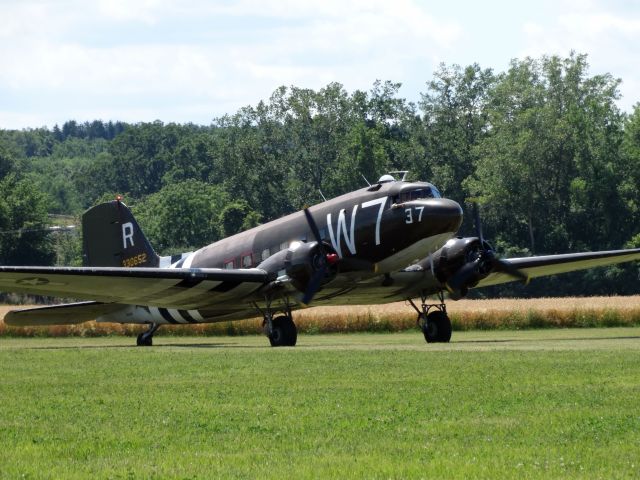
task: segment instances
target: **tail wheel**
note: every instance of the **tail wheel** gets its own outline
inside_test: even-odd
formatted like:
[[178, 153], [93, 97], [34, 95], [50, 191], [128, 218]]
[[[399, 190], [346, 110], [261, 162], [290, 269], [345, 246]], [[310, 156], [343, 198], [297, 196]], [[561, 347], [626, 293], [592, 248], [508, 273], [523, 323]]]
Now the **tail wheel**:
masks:
[[284, 346], [295, 346], [297, 341], [297, 329], [291, 317], [283, 315], [275, 318], [272, 321], [272, 330], [269, 339], [271, 346], [275, 347]]
[[452, 333], [452, 329], [450, 320], [448, 316], [444, 311], [437, 310], [428, 314], [425, 321], [422, 325], [422, 329], [426, 342], [431, 343], [449, 343]]

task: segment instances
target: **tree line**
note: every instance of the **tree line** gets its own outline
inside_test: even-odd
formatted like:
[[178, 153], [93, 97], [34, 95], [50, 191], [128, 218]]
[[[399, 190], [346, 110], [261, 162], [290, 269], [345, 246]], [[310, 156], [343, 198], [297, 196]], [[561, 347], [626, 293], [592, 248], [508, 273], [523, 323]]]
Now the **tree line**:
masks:
[[[391, 170], [410, 170], [410, 179], [431, 181], [447, 196], [465, 205], [472, 200], [480, 204], [485, 235], [501, 255], [520, 256], [640, 246], [640, 104], [626, 114], [617, 105], [620, 81], [610, 74], [590, 75], [587, 55], [573, 54], [567, 57], [548, 56], [513, 60], [506, 71], [498, 72], [478, 66], [441, 65], [415, 104], [399, 96], [400, 83], [376, 81], [370, 90], [348, 92], [339, 82], [317, 90], [280, 86], [268, 99], [215, 119], [210, 125], [106, 122], [67, 123], [48, 129], [0, 130], [0, 258], [1, 264], [81, 264], [79, 235], [45, 230], [57, 220], [50, 215], [77, 215], [94, 204], [122, 194], [157, 250], [165, 254], [190, 250], [303, 207], [364, 186], [363, 176], [371, 181]], [[518, 284], [493, 288], [488, 294], [548, 295], [639, 292], [640, 280], [638, 266], [613, 267], [536, 281], [524, 291]], [[461, 232], [472, 236], [474, 229], [468, 214]]]

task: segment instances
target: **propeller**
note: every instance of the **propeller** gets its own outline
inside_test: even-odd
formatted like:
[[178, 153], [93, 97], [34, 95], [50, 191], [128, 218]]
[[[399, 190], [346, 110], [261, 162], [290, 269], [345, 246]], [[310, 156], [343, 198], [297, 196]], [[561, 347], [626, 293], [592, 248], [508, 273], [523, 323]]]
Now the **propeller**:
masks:
[[321, 237], [319, 230], [315, 221], [307, 208], [303, 209], [306, 220], [317, 243], [320, 255], [313, 260], [316, 262], [316, 269], [309, 281], [302, 298], [304, 304], [309, 305], [315, 295], [320, 288], [323, 279], [327, 276], [330, 267], [339, 261], [338, 255], [332, 252], [327, 251]]
[[473, 201], [473, 212], [476, 235], [479, 240], [480, 246], [475, 252], [475, 259], [464, 264], [447, 282], [448, 289], [452, 292], [460, 292], [490, 273], [495, 272], [503, 273], [512, 277], [525, 283], [529, 281], [529, 277], [507, 261], [497, 258], [491, 245], [484, 239], [481, 220], [477, 203]]
[[482, 253], [489, 259], [492, 271], [504, 273], [524, 282], [528, 281], [529, 277], [523, 273], [507, 261], [497, 258], [493, 249], [489, 243], [484, 239], [483, 235], [481, 218], [480, 217], [478, 204], [474, 201], [473, 205], [474, 215], [474, 221], [476, 228], [476, 232], [483, 249]]

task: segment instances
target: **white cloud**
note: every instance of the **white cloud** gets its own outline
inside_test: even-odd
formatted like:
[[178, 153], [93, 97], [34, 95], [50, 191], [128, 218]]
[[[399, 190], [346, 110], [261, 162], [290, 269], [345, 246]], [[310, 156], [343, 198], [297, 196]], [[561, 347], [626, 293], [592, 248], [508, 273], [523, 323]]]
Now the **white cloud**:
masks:
[[102, 16], [117, 21], [137, 21], [149, 24], [153, 24], [157, 22], [164, 4], [162, 0], [99, 0], [97, 3], [97, 13]]
[[555, 54], [565, 56], [572, 50], [581, 53], [586, 53], [593, 73], [610, 73], [615, 77], [621, 77], [623, 81], [620, 89], [623, 96], [619, 106], [628, 111], [631, 106], [640, 100], [637, 66], [640, 62], [640, 11], [615, 11], [611, 6], [592, 1], [585, 3], [581, 2], [567, 1], [559, 5], [559, 14], [547, 24], [528, 22], [523, 25], [523, 33], [526, 40], [526, 46], [519, 56], [528, 55], [534, 57]]
[[[344, 2], [339, 0], [311, 1], [244, 0], [236, 2], [145, 0], [130, 2], [123, 0], [101, 0], [96, 3], [72, 0], [45, 3], [29, 0], [4, 6], [0, 32], [0, 60], [11, 67], [0, 70], [0, 97], [11, 94], [15, 99], [35, 91], [42, 100], [42, 119], [47, 122], [55, 115], [60, 123], [75, 113], [106, 112], [116, 118], [130, 118], [133, 113], [145, 115], [140, 120], [149, 120], [148, 115], [163, 112], [163, 120], [184, 119], [185, 114], [202, 112], [194, 121], [208, 121], [217, 114], [233, 113], [239, 106], [257, 102], [282, 84], [318, 88], [331, 81], [340, 81], [350, 88], [369, 88], [376, 78], [403, 80], [397, 76], [406, 72], [405, 62], [429, 62], [436, 52], [451, 47], [461, 35], [461, 26], [435, 18], [416, 0], [401, 0], [393, 2], [378, 0]], [[185, 32], [171, 36], [174, 20], [201, 30], [194, 37]], [[226, 21], [237, 26], [233, 31], [233, 41], [206, 24], [219, 25]], [[35, 112], [22, 115], [5, 111], [0, 120], [31, 119]], [[146, 108], [153, 103], [173, 105], [174, 116], [169, 108]], [[111, 102], [123, 105], [119, 111], [111, 109]], [[1, 122], [0, 127], [25, 126]], [[50, 115], [45, 111], [52, 108], [58, 111]], [[219, 110], [222, 105], [232, 110]]]
[[[388, 79], [412, 85], [415, 91], [428, 80], [433, 67], [440, 61], [476, 61], [485, 67], [506, 65], [508, 58], [558, 53], [565, 56], [571, 49], [588, 54], [595, 73], [610, 72], [625, 79], [622, 90], [630, 104], [640, 99], [640, 80], [634, 66], [640, 62], [640, 15], [593, 0], [548, 0], [554, 15], [539, 15], [522, 22], [521, 37], [505, 40], [500, 32], [505, 23], [505, 8], [472, 8], [464, 26], [457, 20], [465, 5], [435, 10], [433, 4], [419, 0], [305, 0], [180, 1], [176, 0], [100, 0], [2, 1], [0, 28], [0, 109], [0, 128], [59, 123], [73, 117], [80, 119], [109, 118], [133, 121], [151, 120], [208, 122], [215, 116], [236, 111], [239, 107], [268, 97], [281, 84], [318, 89], [333, 80], [343, 83], [348, 90], [370, 88], [375, 79]], [[488, 15], [476, 18], [475, 12]]]

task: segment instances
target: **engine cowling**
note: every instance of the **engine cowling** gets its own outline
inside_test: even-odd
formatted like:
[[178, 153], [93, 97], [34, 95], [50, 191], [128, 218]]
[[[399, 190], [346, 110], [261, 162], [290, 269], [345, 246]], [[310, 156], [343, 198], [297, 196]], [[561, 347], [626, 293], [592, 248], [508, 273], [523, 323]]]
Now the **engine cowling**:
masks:
[[492, 265], [487, 253], [491, 251], [487, 244], [484, 245], [478, 237], [453, 238], [447, 242], [439, 251], [434, 254], [434, 272], [438, 280], [445, 285], [453, 298], [460, 298], [466, 296], [468, 289], [474, 287], [481, 280], [489, 275], [492, 270]]
[[334, 279], [338, 272], [338, 262], [339, 258], [335, 250], [329, 245], [325, 243], [321, 245], [317, 242], [293, 242], [290, 247], [273, 255], [261, 263], [258, 268], [280, 275], [285, 274], [291, 279], [291, 283], [298, 291], [307, 292], [310, 282], [319, 271], [325, 271], [319, 285], [323, 285]]

